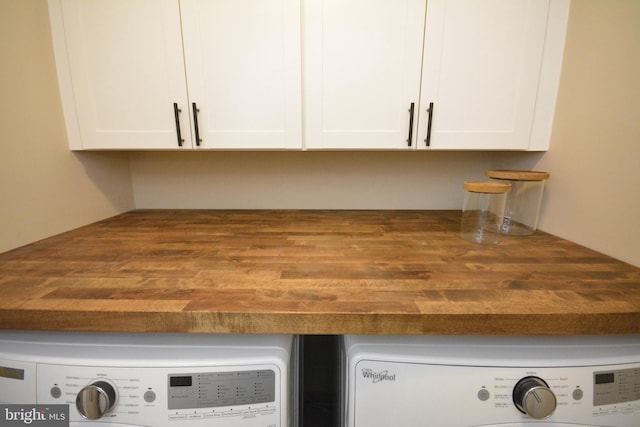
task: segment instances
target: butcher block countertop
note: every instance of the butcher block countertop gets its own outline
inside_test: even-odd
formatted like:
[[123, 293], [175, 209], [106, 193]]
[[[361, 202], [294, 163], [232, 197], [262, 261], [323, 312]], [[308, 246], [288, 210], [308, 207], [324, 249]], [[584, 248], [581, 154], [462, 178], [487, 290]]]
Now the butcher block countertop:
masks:
[[530, 237], [505, 237], [499, 245], [479, 245], [459, 239], [460, 211], [289, 211], [140, 210], [128, 212], [0, 255], [0, 329], [150, 332], [329, 334], [557, 335], [640, 333], [640, 269], [540, 231]]

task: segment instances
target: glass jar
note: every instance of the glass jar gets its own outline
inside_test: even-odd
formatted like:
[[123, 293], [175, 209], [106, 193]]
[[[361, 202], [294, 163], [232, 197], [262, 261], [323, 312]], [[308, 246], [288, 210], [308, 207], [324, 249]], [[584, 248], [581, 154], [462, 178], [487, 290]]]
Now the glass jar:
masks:
[[464, 188], [465, 192], [464, 195], [460, 233], [462, 239], [481, 244], [492, 244], [499, 243], [501, 235], [501, 230], [507, 194], [510, 189], [510, 184], [491, 181], [484, 181], [480, 182], [464, 182]]
[[545, 181], [549, 177], [549, 173], [538, 171], [498, 170], [489, 170], [485, 173], [487, 177], [503, 182], [511, 184], [511, 190], [507, 197], [504, 219], [502, 226], [502, 233], [510, 235], [526, 236], [534, 234], [537, 228], [538, 219]]

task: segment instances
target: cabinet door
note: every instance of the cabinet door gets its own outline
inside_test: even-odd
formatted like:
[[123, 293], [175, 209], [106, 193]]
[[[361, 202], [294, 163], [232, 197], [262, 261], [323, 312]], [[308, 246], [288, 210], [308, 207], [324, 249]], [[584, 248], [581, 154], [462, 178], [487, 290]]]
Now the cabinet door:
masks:
[[433, 103], [431, 123], [430, 147], [445, 149], [528, 149], [529, 145], [543, 55], [549, 1], [545, 0], [429, 0], [427, 12], [419, 131], [420, 141], [418, 147], [425, 148], [428, 129], [428, 107]]
[[[425, 11], [425, 0], [309, 0], [304, 3], [303, 18], [305, 148], [311, 149], [414, 149], [419, 97]], [[410, 130], [410, 104], [414, 104], [415, 113], [410, 147], [408, 141]]]
[[201, 148], [247, 149], [302, 149], [300, 21], [300, 0], [181, 0], [186, 68], [191, 112], [195, 102], [200, 142], [193, 142]]
[[183, 148], [191, 147], [190, 128], [182, 47], [179, 5], [177, 0], [50, 0], [51, 24], [71, 149], [114, 149], [179, 148], [174, 107], [174, 103], [178, 105]]

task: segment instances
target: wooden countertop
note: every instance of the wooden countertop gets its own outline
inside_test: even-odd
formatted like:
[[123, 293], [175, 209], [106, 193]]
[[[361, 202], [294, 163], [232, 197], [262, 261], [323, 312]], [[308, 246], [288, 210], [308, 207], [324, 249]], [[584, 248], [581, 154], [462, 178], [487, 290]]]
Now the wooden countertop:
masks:
[[640, 269], [540, 231], [529, 237], [507, 237], [498, 245], [479, 245], [459, 239], [460, 211], [234, 211], [164, 210], [128, 212], [0, 255], [0, 328], [41, 330], [220, 333], [364, 334], [410, 334], [503, 335], [640, 333]]

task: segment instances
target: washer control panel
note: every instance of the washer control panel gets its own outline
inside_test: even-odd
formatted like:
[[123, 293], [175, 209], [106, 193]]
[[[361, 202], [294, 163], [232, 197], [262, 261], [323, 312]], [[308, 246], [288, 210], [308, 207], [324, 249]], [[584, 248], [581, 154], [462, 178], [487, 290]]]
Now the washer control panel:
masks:
[[620, 369], [615, 369], [603, 371], [596, 371], [593, 376], [594, 392], [594, 406], [600, 406], [620, 404], [635, 401], [640, 401], [640, 367], [636, 368]]
[[297, 402], [288, 388], [296, 386], [292, 371], [298, 357], [297, 338], [291, 335], [241, 334], [101, 333], [67, 332], [0, 331], [0, 402], [7, 404], [68, 406], [68, 419], [72, 426], [189, 427], [286, 427], [292, 424]]
[[283, 421], [281, 396], [281, 372], [277, 365], [261, 365], [175, 368], [167, 367], [104, 367], [33, 364], [34, 371], [24, 374], [37, 378], [36, 385], [37, 401], [44, 404], [70, 404], [70, 421], [81, 422], [98, 419], [108, 423], [158, 427], [187, 425], [195, 427], [207, 425], [215, 418], [221, 427], [262, 427], [281, 426]]
[[169, 374], [168, 379], [168, 409], [217, 408], [227, 406], [248, 405], [275, 402], [275, 370], [249, 370], [247, 371], [211, 372], [202, 372], [187, 374]]

